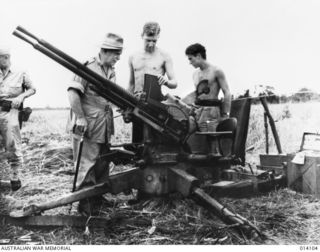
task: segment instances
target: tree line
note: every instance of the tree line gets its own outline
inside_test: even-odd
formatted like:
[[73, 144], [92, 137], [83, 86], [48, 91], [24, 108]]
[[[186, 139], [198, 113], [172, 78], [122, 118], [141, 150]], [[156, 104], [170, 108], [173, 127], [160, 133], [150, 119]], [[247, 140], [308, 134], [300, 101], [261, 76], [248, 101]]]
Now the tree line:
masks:
[[[268, 103], [272, 103], [274, 104], [291, 102], [294, 103], [302, 103], [312, 101], [320, 101], [320, 94], [306, 87], [303, 87], [293, 94], [287, 95], [281, 94], [283, 95], [276, 94], [275, 89], [271, 86], [263, 86], [263, 88], [257, 93], [258, 97], [259, 95], [266, 96]], [[247, 97], [252, 96], [249, 92], [249, 90], [246, 90], [244, 94], [237, 97], [238, 98], [243, 98]], [[254, 98], [253, 103], [259, 103], [259, 99], [255, 99]], [[260, 88], [262, 87], [261, 85]]]

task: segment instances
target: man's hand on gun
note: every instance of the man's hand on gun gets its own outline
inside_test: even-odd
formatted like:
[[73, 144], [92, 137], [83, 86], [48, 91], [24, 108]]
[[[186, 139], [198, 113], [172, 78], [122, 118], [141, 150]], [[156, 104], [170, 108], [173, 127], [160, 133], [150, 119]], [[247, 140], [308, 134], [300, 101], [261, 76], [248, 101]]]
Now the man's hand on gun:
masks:
[[170, 80], [166, 79], [168, 78], [159, 74], [158, 76], [157, 74], [158, 80], [158, 82], [160, 86], [164, 85], [167, 86], [168, 85], [168, 81]]
[[74, 128], [74, 133], [78, 135], [82, 135], [86, 132], [88, 125], [88, 123], [85, 117], [80, 117], [82, 118], [77, 118], [75, 127]]
[[19, 109], [24, 100], [24, 97], [20, 96], [17, 97], [13, 99], [12, 100], [12, 106], [11, 104], [12, 108]]

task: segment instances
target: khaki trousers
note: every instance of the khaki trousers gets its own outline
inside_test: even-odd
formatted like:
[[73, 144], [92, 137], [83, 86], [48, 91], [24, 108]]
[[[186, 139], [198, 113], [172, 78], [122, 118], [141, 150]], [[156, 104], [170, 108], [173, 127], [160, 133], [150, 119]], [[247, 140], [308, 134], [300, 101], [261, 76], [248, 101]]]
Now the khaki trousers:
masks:
[[19, 111], [15, 109], [11, 109], [9, 112], [5, 112], [1, 111], [0, 114], [0, 134], [3, 139], [4, 145], [5, 150], [7, 155], [7, 160], [11, 168], [10, 175], [11, 180], [19, 180], [19, 169], [21, 169], [23, 165], [22, 147], [21, 142], [21, 137], [19, 124], [18, 119], [18, 115]]
[[[101, 144], [102, 143], [97, 143], [90, 141], [86, 138], [84, 138], [83, 146], [81, 156], [79, 169], [76, 186], [76, 191], [85, 187], [94, 185], [105, 180], [109, 177], [109, 161], [106, 159], [100, 156], [108, 153], [108, 149], [105, 143]], [[79, 137], [73, 136], [73, 153], [75, 164], [76, 166], [76, 163], [80, 141]]]

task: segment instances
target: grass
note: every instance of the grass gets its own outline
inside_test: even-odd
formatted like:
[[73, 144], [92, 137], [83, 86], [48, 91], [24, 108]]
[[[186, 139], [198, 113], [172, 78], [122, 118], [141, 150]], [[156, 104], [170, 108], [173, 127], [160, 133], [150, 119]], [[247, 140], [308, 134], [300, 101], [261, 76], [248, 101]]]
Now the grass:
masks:
[[[113, 207], [105, 207], [102, 214], [111, 218], [110, 222], [105, 229], [97, 228], [91, 228], [89, 233], [83, 229], [67, 227], [63, 228], [37, 229], [24, 228], [8, 225], [2, 226], [0, 230], [0, 239], [9, 238], [11, 244], [27, 244], [19, 237], [29, 234], [31, 240], [43, 244], [199, 244], [227, 244], [231, 245], [246, 244], [319, 244], [320, 239], [316, 232], [320, 227], [319, 201], [311, 195], [303, 195], [286, 188], [259, 196], [239, 199], [227, 198], [218, 198], [219, 201], [241, 215], [247, 218], [269, 237], [264, 240], [248, 239], [238, 234], [230, 227], [222, 222], [210, 211], [200, 206], [190, 199], [185, 199], [176, 193], [165, 198], [156, 198], [142, 201], [133, 205], [128, 205], [127, 200], [133, 197], [121, 194], [117, 196], [106, 195], [113, 203]], [[0, 205], [1, 213], [7, 213], [12, 209], [18, 209], [27, 204], [45, 201], [59, 197], [63, 194], [70, 192], [73, 176], [73, 167], [70, 137], [66, 130], [66, 124], [69, 111], [65, 110], [33, 111], [29, 121], [25, 124], [22, 132], [23, 140], [23, 149], [25, 160], [25, 168], [22, 172], [23, 188], [15, 193], [5, 189], [1, 192]], [[299, 149], [303, 132], [310, 131], [317, 132], [320, 121], [318, 114], [320, 103], [307, 103], [303, 104], [288, 104], [270, 105], [270, 110], [275, 120], [282, 146], [283, 151], [287, 153], [294, 152]], [[247, 161], [258, 164], [258, 153], [265, 153], [265, 144], [263, 116], [263, 109], [261, 105], [252, 106], [247, 146], [254, 146], [254, 150], [247, 153]], [[116, 119], [116, 134], [112, 141], [113, 143], [130, 142], [131, 136], [130, 130], [131, 126], [123, 123], [122, 117]], [[68, 214], [68, 206], [46, 211], [46, 214]], [[276, 152], [274, 141], [270, 136], [270, 152]], [[1, 167], [4, 178], [8, 167], [4, 162]]]
[[[298, 151], [300, 147], [303, 133], [306, 132], [318, 133], [320, 129], [320, 118], [317, 113], [320, 109], [320, 102], [310, 102], [308, 103], [270, 104], [269, 108], [275, 122], [283, 153], [292, 153]], [[247, 142], [247, 146], [254, 146], [254, 150], [253, 153], [248, 153], [247, 157], [249, 162], [256, 163], [258, 162], [258, 153], [266, 153], [265, 145], [264, 122], [263, 116], [264, 112], [262, 105], [256, 105], [252, 107]], [[270, 148], [269, 153], [277, 153], [276, 145], [269, 125], [269, 140]]]

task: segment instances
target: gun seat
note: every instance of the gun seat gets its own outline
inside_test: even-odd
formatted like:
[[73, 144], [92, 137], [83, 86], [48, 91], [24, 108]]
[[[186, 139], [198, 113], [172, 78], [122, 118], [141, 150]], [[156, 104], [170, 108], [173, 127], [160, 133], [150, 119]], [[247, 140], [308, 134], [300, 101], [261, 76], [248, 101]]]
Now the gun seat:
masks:
[[216, 129], [216, 131], [202, 132], [196, 132], [196, 135], [202, 135], [206, 136], [209, 141], [217, 141], [219, 153], [224, 157], [229, 157], [233, 154], [234, 146], [234, 141], [236, 133], [237, 123], [237, 119], [235, 118], [229, 118], [219, 122], [219, 123]]
[[[232, 100], [231, 105], [230, 118], [236, 118], [236, 129], [234, 132], [233, 140], [232, 153], [235, 158], [241, 161], [241, 165], [245, 165], [245, 148], [247, 135], [248, 131], [250, 112], [251, 104], [251, 98], [247, 98], [243, 99]], [[214, 134], [212, 133], [208, 133], [196, 132], [196, 134], [192, 134], [189, 138], [187, 142], [189, 147], [190, 147], [191, 153], [198, 154], [205, 154], [209, 152], [206, 142], [206, 134]], [[234, 130], [227, 130], [228, 127], [223, 124], [218, 128], [218, 126], [215, 134], [218, 135], [225, 131], [232, 131]], [[225, 149], [226, 147], [222, 143], [222, 153], [227, 153]], [[223, 141], [226, 143], [228, 141]], [[228, 123], [232, 124], [231, 122]]]

